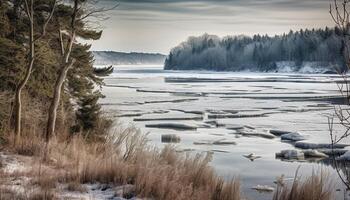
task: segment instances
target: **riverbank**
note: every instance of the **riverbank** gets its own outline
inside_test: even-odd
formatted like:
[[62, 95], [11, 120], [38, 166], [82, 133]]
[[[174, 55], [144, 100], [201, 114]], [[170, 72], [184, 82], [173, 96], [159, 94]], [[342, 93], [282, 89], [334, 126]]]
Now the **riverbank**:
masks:
[[[47, 159], [43, 160], [44, 142], [38, 135], [32, 134], [25, 135], [15, 146], [11, 136], [6, 137], [6, 144], [0, 149], [0, 199], [43, 199], [47, 200], [54, 199], [109, 199], [122, 200], [126, 199], [143, 200], [153, 199], [172, 200], [179, 199], [237, 200], [247, 199], [241, 194], [239, 178], [229, 181], [225, 181], [214, 172], [213, 168], [208, 165], [211, 159], [211, 154], [197, 154], [193, 156], [187, 154], [176, 152], [172, 146], [168, 146], [161, 150], [148, 145], [145, 137], [134, 128], [130, 127], [126, 129], [115, 131], [113, 135], [105, 140], [95, 140], [89, 141], [78, 135], [70, 138], [61, 136], [53, 139], [49, 145], [49, 151]], [[310, 176], [301, 178], [297, 173], [293, 181], [288, 183], [283, 175], [275, 180], [275, 188], [259, 185], [254, 189], [260, 192], [274, 192], [274, 200], [298, 199], [309, 200], [313, 199], [326, 200], [331, 200], [334, 193], [329, 177], [323, 173], [314, 173]]]
[[71, 138], [59, 137], [52, 140], [49, 145], [48, 159], [43, 161], [44, 142], [38, 135], [30, 134], [24, 136], [14, 147], [10, 136], [6, 138], [7, 143], [1, 148], [1, 158], [0, 199], [105, 199], [110, 197], [114, 199], [160, 199], [164, 200], [177, 199], [199, 199], [236, 200], [241, 199], [239, 181], [235, 179], [227, 182], [217, 175], [212, 168], [208, 166], [211, 158], [209, 154], [199, 154], [193, 157], [178, 153], [170, 146], [161, 150], [146, 145], [146, 137], [130, 126], [126, 129], [115, 131], [112, 136], [104, 140], [98, 140], [88, 141], [78, 135]]

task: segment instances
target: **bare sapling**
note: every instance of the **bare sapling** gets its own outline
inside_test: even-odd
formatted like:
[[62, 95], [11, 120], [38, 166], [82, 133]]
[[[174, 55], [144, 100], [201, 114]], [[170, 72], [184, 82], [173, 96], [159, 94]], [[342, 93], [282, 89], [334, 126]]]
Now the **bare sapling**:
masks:
[[[336, 144], [345, 142], [350, 135], [350, 114], [349, 110], [350, 102], [350, 84], [348, 80], [347, 72], [350, 68], [350, 23], [349, 19], [350, 15], [349, 10], [350, 0], [334, 0], [330, 5], [329, 12], [336, 26], [337, 34], [341, 37], [343, 46], [342, 52], [344, 57], [345, 69], [336, 69], [342, 80], [337, 82], [338, 88], [342, 97], [342, 102], [338, 105], [334, 106], [335, 114], [332, 116], [328, 117], [329, 130], [331, 142], [333, 164], [340, 179], [344, 184], [350, 191], [350, 183], [347, 170], [342, 164], [337, 161], [334, 150]], [[334, 129], [335, 120], [339, 123], [344, 130], [341, 135], [337, 135]]]

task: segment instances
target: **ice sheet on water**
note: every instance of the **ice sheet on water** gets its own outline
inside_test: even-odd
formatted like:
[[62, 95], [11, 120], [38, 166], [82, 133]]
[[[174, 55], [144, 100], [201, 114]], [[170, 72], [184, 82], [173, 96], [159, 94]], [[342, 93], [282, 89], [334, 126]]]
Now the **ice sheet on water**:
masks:
[[[274, 136], [267, 130], [279, 130], [288, 132], [300, 132], [302, 136], [295, 136], [294, 139], [307, 136], [308, 142], [318, 144], [329, 143], [328, 121], [325, 115], [332, 113], [332, 103], [340, 102], [338, 88], [335, 82], [342, 79], [334, 75], [312, 74], [262, 73], [190, 71], [164, 71], [159, 67], [130, 66], [117, 68], [113, 75], [107, 79], [108, 84], [123, 86], [102, 88], [106, 97], [102, 102], [114, 104], [103, 107], [108, 109], [133, 110], [148, 112], [155, 110], [166, 110], [171, 113], [158, 114], [159, 119], [170, 117], [172, 112], [178, 112], [178, 116], [202, 115], [204, 119], [197, 121], [188, 120], [149, 122], [139, 121], [134, 124], [144, 132], [150, 132], [149, 137], [153, 144], [162, 148], [161, 135], [168, 134], [174, 134], [180, 136], [181, 140], [177, 145], [180, 149], [191, 150], [195, 149], [195, 152], [208, 151], [215, 152], [214, 158], [211, 164], [222, 175], [239, 175], [247, 185], [266, 185], [273, 182], [274, 178], [283, 174], [292, 178], [299, 163], [282, 162], [275, 159], [275, 153], [285, 149], [296, 150], [293, 144], [280, 142], [280, 134]], [[193, 142], [210, 141], [216, 141], [223, 138], [237, 142], [237, 145], [215, 145], [215, 150], [208, 145], [195, 146]], [[266, 117], [230, 118], [208, 119], [209, 115], [218, 115], [257, 114], [266, 113]], [[271, 139], [230, 134], [243, 127], [245, 133], [251, 134], [266, 133], [275, 137]], [[258, 153], [263, 157], [252, 163], [242, 156], [253, 152]], [[312, 168], [318, 168], [317, 163], [304, 165], [300, 175], [312, 173]], [[198, 100], [188, 101], [170, 102], [175, 99], [192, 99], [193, 97]], [[330, 155], [329, 149], [316, 149], [325, 154]], [[337, 155], [344, 154], [347, 149], [337, 150]], [[146, 114], [141, 117], [154, 118], [155, 114]], [[335, 125], [335, 130], [342, 134], [341, 127]], [[245, 124], [254, 127], [254, 131], [246, 129]], [[259, 199], [272, 199], [267, 195]], [[179, 131], [178, 127], [186, 127], [190, 127]], [[132, 104], [132, 102], [142, 102], [142, 104]], [[227, 111], [238, 111], [238, 113], [231, 113]], [[137, 117], [130, 117], [128, 122]], [[229, 127], [237, 129], [229, 131]], [[154, 128], [146, 127], [153, 124]], [[158, 102], [156, 103], [146, 103], [143, 102]]]

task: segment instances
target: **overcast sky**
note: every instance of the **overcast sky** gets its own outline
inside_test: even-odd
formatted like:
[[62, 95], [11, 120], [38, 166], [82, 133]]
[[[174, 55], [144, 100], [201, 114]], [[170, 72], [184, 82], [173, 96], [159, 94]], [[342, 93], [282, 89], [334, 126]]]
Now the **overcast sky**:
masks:
[[104, 31], [101, 40], [93, 42], [93, 50], [109, 50], [129, 52], [131, 51], [140, 52], [157, 52], [167, 54], [171, 48], [186, 40], [188, 36], [197, 36], [206, 33], [222, 36], [239, 34], [252, 35], [257, 33], [273, 35], [303, 28], [319, 28], [327, 26], [334, 26], [328, 12], [330, 0], [194, 0], [190, 1], [182, 0], [101, 0], [100, 6], [110, 7], [119, 2], [119, 6], [114, 10], [108, 12], [109, 19], [101, 22]]

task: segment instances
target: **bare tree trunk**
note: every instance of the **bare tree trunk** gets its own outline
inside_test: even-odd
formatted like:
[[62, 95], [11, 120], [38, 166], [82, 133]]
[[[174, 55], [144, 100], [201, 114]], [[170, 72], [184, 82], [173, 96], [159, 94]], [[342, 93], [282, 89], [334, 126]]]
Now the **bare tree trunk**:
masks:
[[61, 95], [62, 88], [64, 81], [65, 81], [68, 70], [70, 69], [75, 62], [74, 58], [69, 64], [65, 64], [65, 65], [60, 71], [59, 76], [56, 81], [54, 90], [54, 94], [50, 105], [48, 118], [47, 129], [45, 139], [48, 144], [49, 141], [51, 136], [54, 135], [55, 131], [56, 122], [57, 116], [57, 110], [58, 108]]
[[17, 138], [19, 138], [21, 135], [21, 122], [22, 104], [21, 97], [22, 91], [24, 87], [27, 83], [29, 79], [33, 67], [34, 61], [34, 57], [32, 57], [29, 66], [27, 69], [27, 71], [25, 77], [18, 87], [16, 91], [15, 98], [15, 133]]
[[72, 67], [75, 62], [75, 59], [72, 59], [70, 63], [66, 64], [63, 61], [63, 66], [59, 73], [58, 77], [56, 81], [54, 91], [49, 110], [49, 116], [48, 116], [46, 132], [45, 137], [45, 143], [44, 160], [48, 159], [49, 148], [49, 144], [51, 136], [55, 134], [56, 123], [57, 115], [57, 110], [60, 103], [61, 94], [62, 88], [64, 81], [66, 78], [68, 70]]
[[16, 136], [15, 143], [21, 136], [21, 121], [22, 115], [21, 117], [22, 109], [22, 102], [21, 97], [22, 91], [29, 79], [33, 68], [35, 58], [35, 54], [34, 49], [35, 51], [34, 40], [34, 20], [33, 22], [34, 17], [33, 0], [31, 0], [29, 6], [27, 0], [26, 3], [26, 11], [29, 18], [30, 24], [29, 46], [30, 49], [29, 62], [25, 75], [25, 76], [18, 86], [15, 93], [15, 132]]
[[24, 9], [27, 16], [29, 20], [30, 25], [29, 36], [29, 63], [25, 73], [25, 75], [22, 81], [21, 81], [16, 89], [15, 94], [15, 100], [14, 104], [15, 110], [14, 114], [15, 126], [15, 133], [16, 137], [15, 142], [16, 143], [21, 136], [21, 127], [22, 121], [21, 123], [22, 115], [22, 101], [21, 96], [22, 92], [28, 81], [31, 75], [33, 69], [35, 58], [35, 42], [41, 38], [46, 34], [46, 29], [48, 24], [52, 17], [53, 16], [56, 4], [56, 0], [54, 1], [52, 10], [42, 26], [42, 31], [41, 35], [37, 38], [34, 38], [34, 0], [24, 0]]
[[[64, 43], [61, 30], [59, 27], [59, 33], [58, 38], [60, 43], [60, 47], [62, 59], [61, 70], [59, 71], [59, 75], [56, 81], [54, 91], [53, 97], [50, 105], [48, 117], [47, 128], [45, 137], [46, 141], [46, 145], [47, 146], [51, 136], [55, 135], [55, 130], [57, 114], [57, 110], [59, 105], [59, 102], [61, 97], [61, 93], [64, 81], [65, 81], [68, 70], [72, 67], [76, 60], [71, 58], [72, 47], [75, 41], [76, 35], [76, 29], [75, 25], [77, 21], [82, 20], [94, 14], [95, 13], [104, 12], [106, 9], [101, 9], [93, 11], [77, 19], [79, 10], [79, 4], [82, 3], [78, 0], [74, 0], [73, 12], [71, 16], [71, 21], [69, 33], [69, 40], [66, 47], [64, 47]], [[49, 149], [46, 148], [46, 154]], [[116, 7], [114, 6], [112, 9]]]
[[74, 7], [73, 12], [71, 18], [70, 34], [70, 38], [66, 48], [68, 49], [65, 50], [63, 41], [62, 32], [59, 27], [59, 39], [61, 50], [62, 59], [61, 70], [59, 71], [59, 75], [56, 81], [54, 91], [53, 97], [50, 105], [47, 124], [46, 135], [45, 133], [46, 146], [45, 157], [47, 157], [48, 145], [51, 136], [55, 135], [55, 130], [57, 115], [57, 111], [59, 103], [61, 96], [62, 87], [67, 75], [68, 70], [72, 67], [75, 62], [74, 58], [70, 60], [72, 50], [76, 35], [75, 25], [78, 8], [79, 0], [74, 0]]

